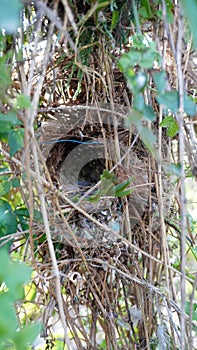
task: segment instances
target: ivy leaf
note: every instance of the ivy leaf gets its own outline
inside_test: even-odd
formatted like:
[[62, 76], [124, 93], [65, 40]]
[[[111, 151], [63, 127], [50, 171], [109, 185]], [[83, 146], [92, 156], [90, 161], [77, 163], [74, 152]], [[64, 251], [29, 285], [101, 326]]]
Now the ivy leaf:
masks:
[[176, 121], [174, 117], [170, 116], [166, 116], [160, 124], [160, 126], [163, 126], [161, 127], [167, 128], [167, 136], [172, 137], [174, 137], [177, 133], [179, 130], [179, 128]]
[[196, 105], [191, 98], [192, 97], [189, 97], [186, 93], [184, 96], [184, 109], [187, 114], [192, 117], [196, 115]]
[[14, 214], [10, 205], [6, 200], [2, 199], [0, 199], [0, 235], [1, 237], [5, 235], [15, 233], [17, 229], [17, 222], [16, 217]]
[[19, 24], [20, 12], [22, 8], [22, 4], [20, 1], [16, 0], [9, 1], [5, 0], [1, 0], [0, 22], [0, 28], [7, 30], [5, 31], [9, 33], [13, 33], [16, 31]]
[[168, 91], [164, 93], [158, 95], [157, 98], [156, 98], [159, 103], [159, 104], [163, 105], [168, 109], [170, 109], [174, 114], [178, 109], [179, 104], [178, 97], [178, 91], [176, 90], [172, 90], [174, 91]]
[[193, 34], [193, 38], [196, 49], [197, 47], [197, 40], [196, 23], [196, 18], [197, 8], [197, 4], [196, 0], [181, 0], [182, 5], [184, 12], [185, 15], [188, 21], [188, 22]]
[[24, 129], [20, 128], [21, 129], [16, 129], [12, 130], [9, 134], [8, 143], [9, 141], [10, 151], [10, 156], [13, 157], [17, 151], [21, 149], [23, 147], [24, 137]]
[[19, 178], [15, 178], [11, 180], [12, 187], [14, 188], [18, 188], [20, 185], [20, 179]]
[[155, 158], [157, 156], [155, 146], [156, 141], [156, 137], [153, 133], [152, 130], [145, 126], [141, 126], [143, 127], [140, 127], [138, 131], [139, 131], [140, 137], [142, 141], [146, 147], [151, 153]]
[[166, 84], [166, 73], [163, 71], [159, 72], [157, 72], [153, 74], [153, 78], [157, 89], [159, 94], [161, 95], [162, 94], [165, 92]]
[[10, 181], [2, 181], [4, 182], [0, 182], [0, 196], [4, 196], [9, 192], [11, 188], [11, 184]]
[[138, 64], [141, 58], [141, 53], [137, 50], [131, 50], [127, 53], [124, 53], [120, 59], [119, 60], [119, 69], [123, 72], [127, 72], [130, 68], [136, 66], [134, 65]]
[[16, 347], [16, 350], [26, 349], [28, 345], [32, 344], [35, 340], [39, 333], [41, 328], [41, 325], [37, 323], [38, 324], [32, 324], [24, 327], [17, 332], [16, 332], [14, 337], [13, 338], [14, 343]]
[[[157, 101], [161, 104], [165, 106], [166, 108], [171, 110], [173, 112], [171, 113], [176, 113], [179, 107], [179, 95], [177, 90], [171, 90], [173, 91], [168, 91], [157, 96]], [[195, 116], [196, 112], [196, 106], [194, 102], [186, 95], [188, 94], [184, 94], [184, 112], [191, 116]]]
[[140, 66], [145, 69], [151, 69], [153, 66], [155, 60], [159, 61], [159, 56], [156, 50], [155, 45], [154, 43], [149, 43], [150, 47], [143, 52], [141, 59]]
[[11, 112], [7, 114], [0, 114], [0, 135], [3, 134], [8, 133], [12, 130], [14, 126], [19, 125], [21, 125], [21, 123], [18, 119], [15, 113], [11, 113]]
[[125, 123], [125, 125], [128, 129], [132, 124], [136, 126], [136, 128], [139, 128], [142, 122], [143, 118], [143, 114], [141, 113], [137, 110], [136, 109], [132, 109], [129, 114]]
[[126, 127], [130, 127], [131, 124], [133, 124], [136, 128], [139, 133], [140, 137], [142, 141], [146, 147], [152, 154], [155, 157], [157, 157], [157, 155], [155, 147], [156, 137], [153, 133], [152, 130], [147, 127], [143, 125], [143, 114], [133, 109], [132, 109], [127, 119], [126, 126]]
[[155, 120], [155, 113], [152, 106], [144, 104], [143, 113], [145, 118], [146, 117], [148, 120], [153, 121]]

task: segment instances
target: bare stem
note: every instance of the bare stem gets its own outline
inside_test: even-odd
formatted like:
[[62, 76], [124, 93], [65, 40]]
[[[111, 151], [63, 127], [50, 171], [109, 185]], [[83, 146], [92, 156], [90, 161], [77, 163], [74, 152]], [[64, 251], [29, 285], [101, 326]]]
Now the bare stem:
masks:
[[184, 123], [184, 79], [182, 71], [182, 44], [184, 33], [184, 28], [183, 17], [181, 9], [179, 7], [178, 26], [177, 53], [176, 57], [177, 69], [178, 84], [179, 94], [179, 109], [177, 117], [178, 117], [179, 129], [179, 160], [181, 167], [181, 180], [180, 185], [181, 191], [180, 198], [181, 220], [181, 244], [180, 248], [181, 270], [181, 311], [182, 309], [181, 318], [181, 350], [184, 350], [186, 347], [185, 341], [186, 337], [186, 331], [185, 333], [186, 325], [185, 314], [184, 314], [186, 299], [186, 292], [185, 288], [186, 278], [186, 272], [185, 268], [186, 262], [186, 256], [185, 252], [186, 246], [187, 226], [186, 215], [186, 202], [185, 183], [184, 160], [185, 146]]

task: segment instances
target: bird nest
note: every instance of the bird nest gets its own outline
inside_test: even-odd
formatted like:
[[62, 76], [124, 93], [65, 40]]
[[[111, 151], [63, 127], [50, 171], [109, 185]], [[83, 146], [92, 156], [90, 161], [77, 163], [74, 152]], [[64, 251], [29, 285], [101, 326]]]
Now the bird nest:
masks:
[[[135, 128], [126, 128], [126, 118], [129, 112], [125, 107], [116, 106], [112, 108], [105, 104], [97, 106], [71, 106], [64, 109], [54, 110], [50, 119], [43, 123], [39, 140], [49, 173], [53, 182], [60, 192], [76, 203], [89, 217], [85, 216], [80, 211], [71, 209], [67, 203], [61, 202], [61, 208], [65, 215], [75, 236], [81, 246], [103, 244], [108, 248], [115, 241], [123, 237], [131, 242], [135, 240], [140, 227], [147, 225], [153, 232], [159, 228], [157, 189], [157, 165], [137, 135]], [[52, 226], [53, 236], [59, 239], [63, 235], [70, 239], [70, 235], [60, 217], [55, 217]], [[164, 174], [163, 179], [165, 212], [167, 216], [170, 204], [171, 192], [169, 179]], [[165, 162], [169, 160], [168, 147], [164, 145]], [[97, 226], [99, 221], [101, 225]]]
[[[49, 190], [46, 194], [50, 229], [61, 278], [61, 284], [65, 291], [64, 310], [68, 324], [78, 342], [77, 348], [97, 349], [103, 340], [113, 345], [117, 338], [119, 343], [123, 342], [125, 350], [137, 347], [143, 350], [149, 342], [147, 334], [152, 334], [158, 331], [156, 316], [152, 314], [151, 307], [161, 296], [166, 303], [166, 300], [162, 293], [155, 285], [162, 283], [162, 273], [158, 274], [158, 264], [162, 258], [162, 239], [159, 221], [158, 206], [158, 169], [156, 161], [143, 144], [134, 127], [127, 128], [125, 123], [129, 111], [124, 107], [101, 104], [97, 106], [68, 106], [61, 109], [51, 109], [51, 114], [43, 124], [38, 134], [38, 139], [47, 168], [54, 186], [54, 197]], [[54, 280], [49, 281], [50, 302], [46, 304], [44, 313], [45, 327], [43, 336], [46, 338], [52, 330], [49, 321], [56, 304], [56, 297], [54, 293]], [[41, 267], [41, 276], [50, 276], [51, 261], [47, 243], [38, 239], [37, 249], [42, 260]], [[168, 215], [172, 194], [171, 180], [163, 173], [162, 180], [164, 214]], [[163, 144], [163, 161], [169, 161], [168, 146]], [[36, 236], [42, 236], [42, 229], [40, 225]], [[154, 322], [148, 323], [147, 319], [154, 318]], [[59, 206], [54, 201], [58, 196]], [[80, 329], [80, 337], [76, 332]]]

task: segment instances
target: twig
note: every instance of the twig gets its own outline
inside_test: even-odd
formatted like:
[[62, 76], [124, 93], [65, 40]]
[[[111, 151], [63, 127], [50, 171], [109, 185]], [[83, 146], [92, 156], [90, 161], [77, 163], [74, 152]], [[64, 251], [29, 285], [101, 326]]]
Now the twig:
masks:
[[179, 161], [181, 165], [180, 188], [181, 190], [180, 199], [181, 219], [180, 217], [181, 229], [181, 248], [180, 252], [181, 266], [181, 311], [182, 309], [181, 318], [181, 350], [184, 350], [186, 347], [186, 323], [184, 311], [185, 310], [186, 296], [185, 284], [186, 282], [186, 272], [185, 268], [186, 264], [186, 256], [185, 252], [186, 248], [187, 224], [186, 219], [186, 204], [185, 183], [184, 160], [185, 147], [184, 142], [185, 138], [184, 133], [184, 80], [182, 70], [182, 44], [184, 33], [184, 29], [183, 16], [181, 8], [179, 6], [178, 27], [177, 52], [176, 58], [177, 70], [178, 85], [179, 95], [179, 110], [177, 116], [179, 127]]
[[[64, 34], [69, 43], [71, 48], [75, 51], [77, 51], [77, 49], [67, 30], [65, 30], [65, 29], [61, 22], [58, 18], [54, 13], [46, 4], [39, 0], [34, 0], [33, 3], [34, 3], [39, 11], [42, 10], [53, 24]], [[23, 3], [26, 4], [31, 4], [32, 2], [31, 0], [23, 0]]]

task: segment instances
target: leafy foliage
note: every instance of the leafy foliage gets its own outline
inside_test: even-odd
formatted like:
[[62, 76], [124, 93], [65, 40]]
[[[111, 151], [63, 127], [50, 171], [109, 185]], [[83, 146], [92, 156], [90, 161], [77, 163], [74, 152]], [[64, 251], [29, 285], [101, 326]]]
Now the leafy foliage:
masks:
[[24, 294], [24, 283], [28, 282], [30, 278], [32, 270], [26, 264], [11, 260], [6, 252], [1, 250], [0, 259], [0, 263], [3, 268], [0, 272], [0, 307], [1, 311], [0, 316], [0, 349], [13, 349], [13, 347], [17, 350], [25, 350], [35, 339], [40, 329], [40, 325], [31, 324], [31, 325], [23, 327], [24, 328], [19, 327], [18, 320], [14, 309], [14, 305], [17, 299], [23, 298]]

